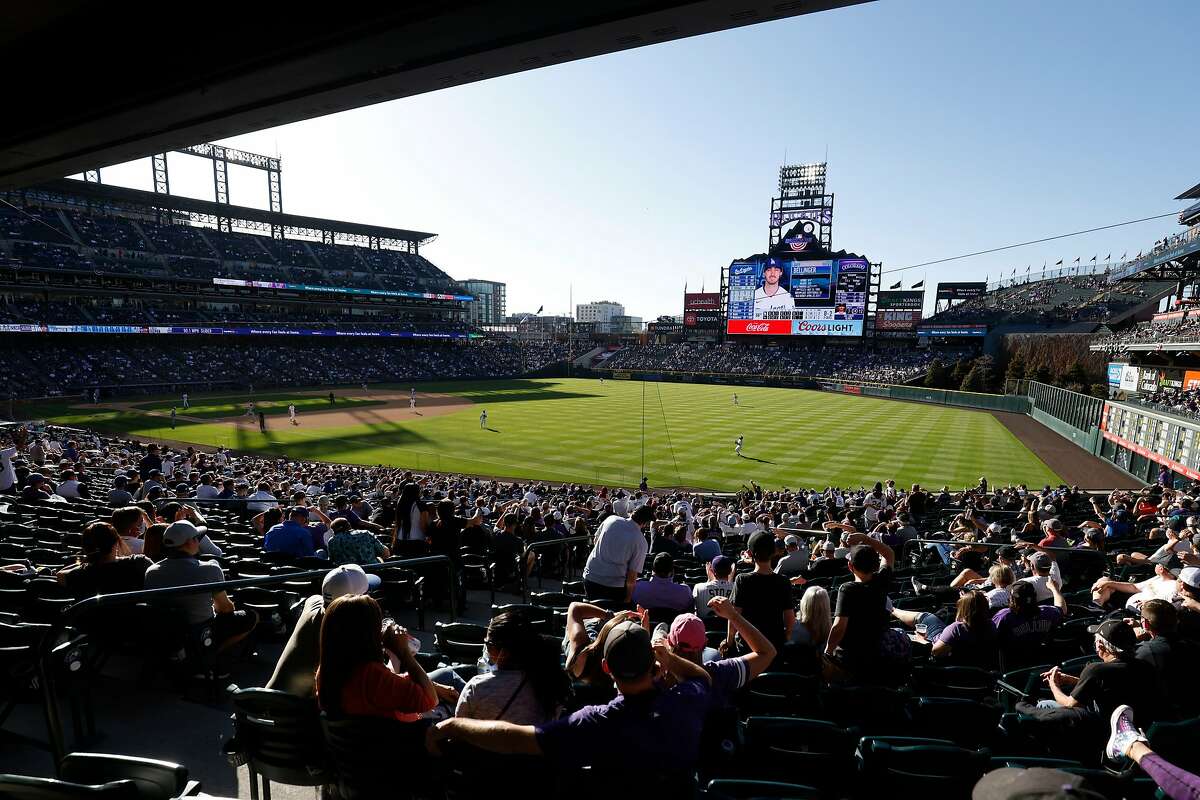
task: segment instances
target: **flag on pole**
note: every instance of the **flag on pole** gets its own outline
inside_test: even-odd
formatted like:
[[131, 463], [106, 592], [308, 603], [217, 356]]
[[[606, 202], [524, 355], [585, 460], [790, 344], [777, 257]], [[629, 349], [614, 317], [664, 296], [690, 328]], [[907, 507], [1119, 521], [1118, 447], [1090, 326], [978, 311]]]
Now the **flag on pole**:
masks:
[[917, 282], [910, 287], [914, 289], [923, 287], [924, 283], [924, 279], [921, 279], [923, 280]]
[[902, 285], [902, 281], [899, 281], [889, 287], [889, 290], [894, 290], [900, 288]]
[[1097, 260], [1097, 255], [1094, 255], [1091, 260], [1091, 262], [1096, 262]]
[[1056, 263], [1056, 266], [1062, 265], [1063, 263], [1063, 259], [1059, 259]]
[[1078, 264], [1080, 261], [1080, 257], [1076, 257], [1076, 258], [1073, 263], [1074, 263]]
[[1121, 258], [1123, 262], [1126, 259], [1127, 255], [1127, 251], [1124, 253], [1123, 253]]
[[536, 312], [535, 311], [535, 315], [541, 314], [544, 308], [544, 305], [540, 305]]
[[1109, 261], [1111, 261], [1112, 255], [1111, 253], [1106, 256], [1106, 262]]

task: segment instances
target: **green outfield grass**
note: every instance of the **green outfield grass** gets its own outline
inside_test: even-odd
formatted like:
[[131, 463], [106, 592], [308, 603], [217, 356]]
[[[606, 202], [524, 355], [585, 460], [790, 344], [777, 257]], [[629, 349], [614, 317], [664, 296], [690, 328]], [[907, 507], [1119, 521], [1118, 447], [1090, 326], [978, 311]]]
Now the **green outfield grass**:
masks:
[[[248, 397], [244, 395], [189, 397], [189, 408], [184, 409], [179, 398], [136, 404], [133, 408], [169, 414], [172, 408], [176, 408], [178, 414], [204, 419], [218, 419], [245, 414]], [[288, 404], [295, 404], [298, 415], [308, 411], [329, 409], [330, 405], [326, 396], [299, 395], [284, 393], [261, 394], [255, 396], [255, 410], [268, 415], [287, 415]], [[338, 397], [335, 408], [342, 410], [382, 405], [382, 401], [356, 397]]]
[[[644, 445], [645, 472], [652, 486], [678, 485], [730, 491], [753, 479], [766, 488], [861, 484], [894, 477], [902, 485], [918, 482], [932, 487], [973, 485], [982, 474], [993, 482], [1058, 483], [1058, 477], [991, 415], [978, 411], [792, 389], [565, 379], [418, 384], [418, 391], [456, 394], [477, 404], [445, 415], [405, 421], [375, 420], [367, 407], [362, 425], [308, 430], [276, 423], [265, 435], [252, 426], [180, 421], [172, 431], [166, 419], [133, 411], [75, 410], [64, 404], [30, 408], [29, 412], [62, 424], [85, 426], [138, 437], [169, 439], [298, 458], [562, 481], [633, 485], [640, 479]], [[734, 455], [733, 439], [744, 434], [743, 459]], [[479, 429], [479, 408], [487, 408], [489, 430]], [[287, 407], [288, 394], [270, 395], [271, 403]], [[194, 397], [195, 407], [208, 408], [209, 399]], [[734, 391], [742, 401], [738, 408], [731, 404]], [[297, 405], [313, 398], [296, 394]], [[161, 410], [162, 402], [144, 404]]]

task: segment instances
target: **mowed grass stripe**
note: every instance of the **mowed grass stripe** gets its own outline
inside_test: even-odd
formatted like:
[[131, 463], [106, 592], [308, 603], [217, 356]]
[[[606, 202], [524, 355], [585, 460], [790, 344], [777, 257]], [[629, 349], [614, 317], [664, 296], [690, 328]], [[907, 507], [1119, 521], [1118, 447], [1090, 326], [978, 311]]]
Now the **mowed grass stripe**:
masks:
[[[684, 485], [717, 490], [733, 490], [752, 480], [767, 488], [867, 484], [892, 477], [902, 484], [965, 486], [985, 475], [993, 482], [1024, 482], [1036, 486], [1059, 479], [990, 414], [970, 410], [792, 389], [614, 381], [582, 379], [529, 380], [418, 384], [417, 391], [455, 394], [486, 407], [493, 432], [478, 429], [478, 408], [468, 407], [444, 416], [320, 429], [270, 429], [264, 436], [253, 427], [180, 421], [172, 431], [167, 420], [135, 411], [75, 410], [62, 403], [47, 405], [38, 415], [66, 425], [92, 426], [111, 433], [177, 440], [291, 457], [549, 480], [634, 484], [646, 473], [652, 485]], [[240, 398], [227, 394], [190, 397], [194, 408], [235, 405]], [[281, 404], [310, 397], [275, 391], [259, 398]], [[745, 435], [744, 459], [733, 455], [733, 439]], [[731, 401], [735, 391], [741, 402], [736, 408]]]

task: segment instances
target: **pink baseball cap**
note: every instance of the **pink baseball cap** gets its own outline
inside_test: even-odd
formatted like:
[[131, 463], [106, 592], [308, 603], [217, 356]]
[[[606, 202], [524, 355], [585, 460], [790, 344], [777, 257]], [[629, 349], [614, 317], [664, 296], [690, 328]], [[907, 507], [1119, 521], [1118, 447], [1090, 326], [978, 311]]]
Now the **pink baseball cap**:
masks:
[[699, 617], [691, 613], [686, 613], [677, 616], [672, 623], [667, 639], [671, 646], [693, 651], [701, 651], [706, 645], [707, 641], [705, 625]]

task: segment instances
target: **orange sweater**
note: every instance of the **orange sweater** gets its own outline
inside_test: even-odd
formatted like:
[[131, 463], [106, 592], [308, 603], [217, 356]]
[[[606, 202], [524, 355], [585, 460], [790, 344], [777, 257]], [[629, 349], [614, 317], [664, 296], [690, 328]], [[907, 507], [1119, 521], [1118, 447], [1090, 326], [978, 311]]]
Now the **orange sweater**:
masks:
[[421, 714], [432, 709], [437, 705], [436, 699], [431, 699], [418, 684], [406, 675], [394, 674], [385, 664], [374, 662], [357, 667], [342, 692], [341, 713], [348, 715], [358, 715], [392, 717], [403, 722], [416, 722]]

